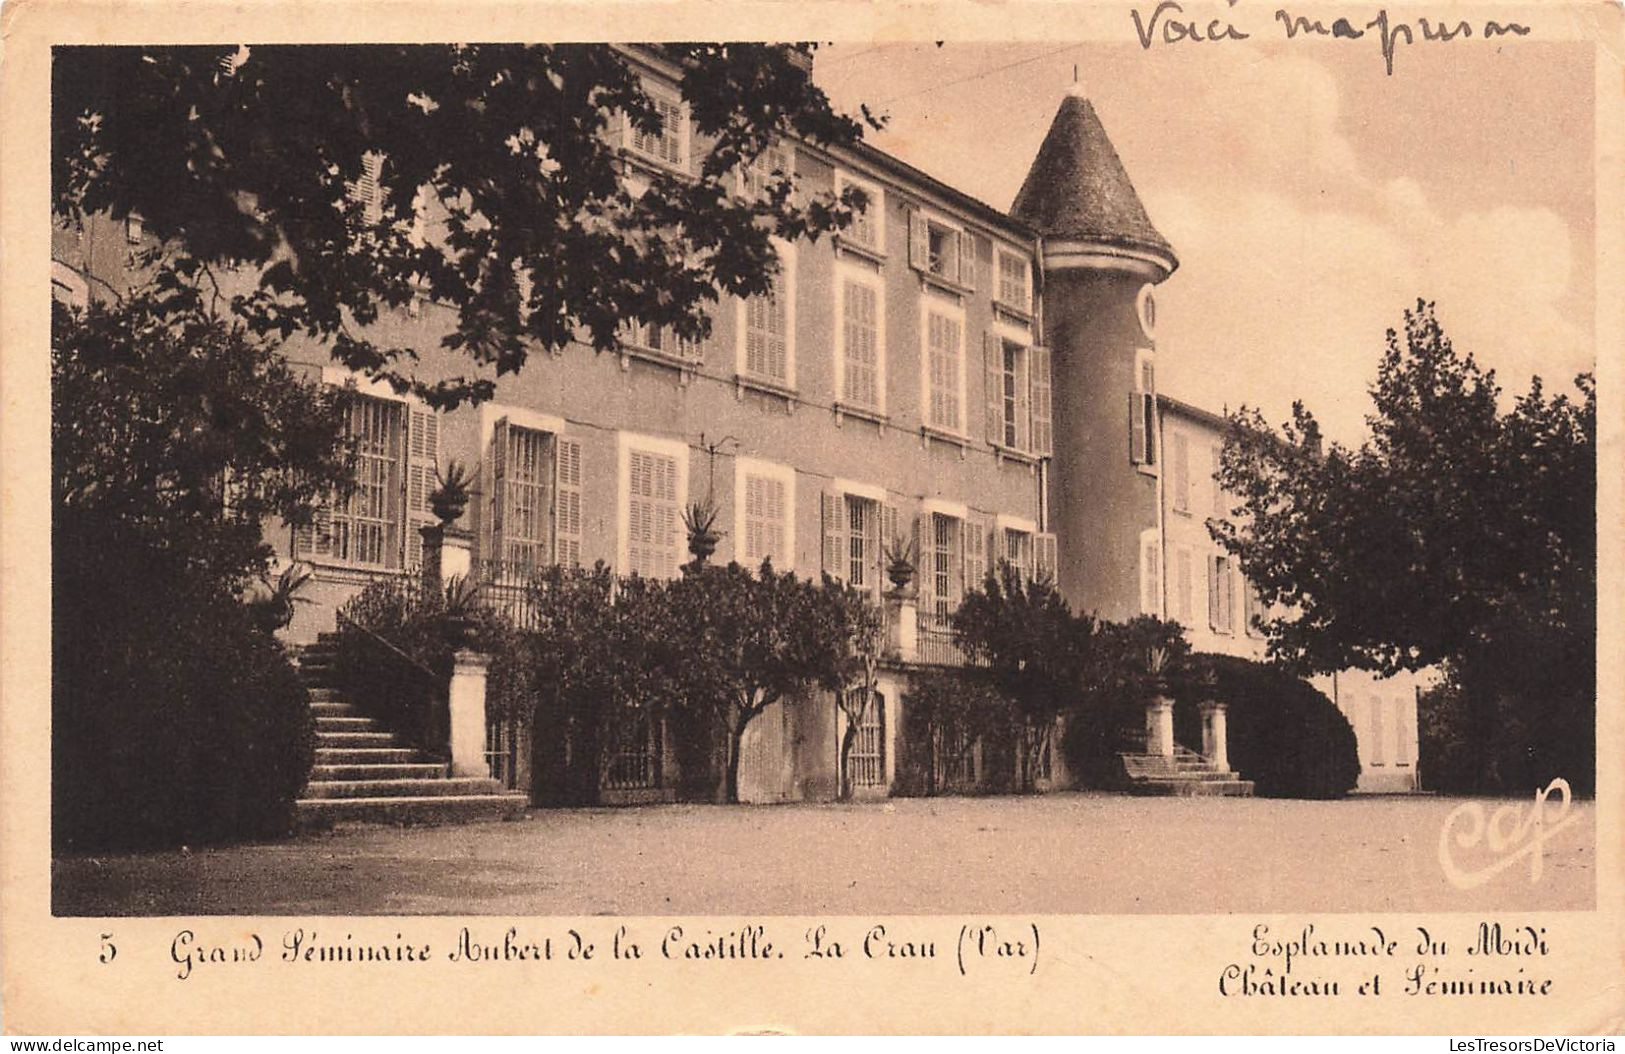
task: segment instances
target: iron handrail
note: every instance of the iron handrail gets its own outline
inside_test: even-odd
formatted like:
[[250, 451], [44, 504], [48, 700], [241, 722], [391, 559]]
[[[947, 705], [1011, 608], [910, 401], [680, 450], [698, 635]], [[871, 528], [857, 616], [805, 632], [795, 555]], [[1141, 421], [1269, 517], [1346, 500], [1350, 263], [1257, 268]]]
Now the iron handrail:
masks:
[[336, 620], [343, 625], [348, 625], [385, 648], [419, 672], [438, 688], [441, 678], [434, 671], [378, 633], [348, 617], [341, 611], [337, 611]]

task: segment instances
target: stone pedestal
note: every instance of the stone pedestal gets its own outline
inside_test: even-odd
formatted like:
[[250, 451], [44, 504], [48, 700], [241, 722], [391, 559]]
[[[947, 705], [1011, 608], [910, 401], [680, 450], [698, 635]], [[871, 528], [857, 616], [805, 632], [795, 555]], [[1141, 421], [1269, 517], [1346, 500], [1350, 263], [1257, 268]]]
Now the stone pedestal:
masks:
[[1150, 755], [1173, 758], [1175, 750], [1173, 711], [1173, 700], [1160, 695], [1151, 697], [1146, 706], [1146, 753]]
[[885, 612], [887, 624], [886, 650], [902, 662], [915, 662], [918, 655], [918, 617], [916, 596], [912, 590], [891, 590], [884, 595]]
[[1228, 770], [1227, 743], [1227, 707], [1225, 703], [1217, 701], [1208, 701], [1200, 704], [1203, 735], [1203, 753], [1217, 770]]
[[472, 569], [472, 556], [473, 536], [471, 531], [441, 524], [418, 528], [422, 539], [422, 575], [425, 589], [440, 593], [453, 578], [470, 576]]
[[452, 777], [488, 777], [491, 773], [485, 756], [486, 736], [486, 683], [490, 658], [484, 654], [461, 648], [454, 654], [454, 664], [449, 689], [449, 738]]

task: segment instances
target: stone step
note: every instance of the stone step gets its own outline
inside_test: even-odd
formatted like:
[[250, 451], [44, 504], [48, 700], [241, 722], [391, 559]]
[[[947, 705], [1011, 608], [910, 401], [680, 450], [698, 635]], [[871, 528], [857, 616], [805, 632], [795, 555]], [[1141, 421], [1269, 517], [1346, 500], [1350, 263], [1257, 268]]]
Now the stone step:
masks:
[[344, 696], [340, 690], [334, 688], [318, 687], [307, 687], [307, 695], [312, 703], [338, 703], [345, 702]]
[[523, 794], [506, 793], [483, 795], [301, 799], [296, 804], [297, 821], [301, 827], [325, 827], [340, 823], [407, 824], [437, 824], [512, 819], [522, 815], [529, 803]]
[[347, 702], [331, 701], [333, 702], [311, 702], [310, 707], [313, 716], [319, 718], [324, 717], [345, 717], [364, 716], [355, 705]]
[[318, 729], [316, 738], [318, 748], [364, 748], [391, 747], [399, 745], [394, 734], [386, 731], [331, 731]]
[[361, 779], [314, 781], [307, 785], [302, 796], [305, 800], [328, 799], [467, 796], [498, 795], [506, 792], [500, 781], [488, 778], [446, 778], [442, 775], [437, 777], [396, 779]]
[[313, 767], [310, 779], [311, 784], [334, 781], [376, 781], [430, 779], [443, 779], [446, 775], [446, 765], [437, 763], [417, 762], [412, 763], [364, 764], [318, 764]]
[[314, 715], [318, 733], [369, 732], [385, 731], [381, 722], [375, 718], [354, 713], [334, 714], [319, 713]]
[[331, 748], [318, 746], [315, 751], [315, 763], [320, 766], [333, 765], [392, 765], [424, 763], [419, 751], [409, 748], [394, 747], [378, 748]]
[[1154, 781], [1168, 781], [1191, 780], [1197, 781], [1234, 780], [1238, 778], [1235, 772], [1227, 770], [1208, 770], [1197, 772], [1184, 772], [1176, 774], [1158, 774], [1148, 775], [1142, 778]]

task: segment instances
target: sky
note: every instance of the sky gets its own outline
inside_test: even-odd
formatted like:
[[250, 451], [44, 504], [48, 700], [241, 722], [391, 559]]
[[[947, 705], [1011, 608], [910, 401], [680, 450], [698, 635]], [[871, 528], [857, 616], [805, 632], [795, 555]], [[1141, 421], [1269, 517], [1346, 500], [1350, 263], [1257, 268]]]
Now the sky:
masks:
[[1375, 48], [1250, 42], [1145, 51], [1131, 37], [1124, 43], [826, 45], [818, 50], [814, 76], [838, 105], [853, 111], [861, 101], [891, 117], [872, 143], [998, 208], [1008, 209], [1076, 71], [1156, 226], [1173, 245], [1182, 265], [1158, 290], [1158, 382], [1165, 393], [1220, 412], [1245, 402], [1278, 424], [1296, 398], [1304, 401], [1336, 440], [1358, 442], [1386, 332], [1419, 296], [1432, 299], [1455, 346], [1495, 369], [1508, 398], [1525, 390], [1533, 373], [1566, 390], [1574, 374], [1594, 368], [1592, 53], [1586, 45], [1528, 41], [1410, 49], [1399, 55], [1391, 78]]

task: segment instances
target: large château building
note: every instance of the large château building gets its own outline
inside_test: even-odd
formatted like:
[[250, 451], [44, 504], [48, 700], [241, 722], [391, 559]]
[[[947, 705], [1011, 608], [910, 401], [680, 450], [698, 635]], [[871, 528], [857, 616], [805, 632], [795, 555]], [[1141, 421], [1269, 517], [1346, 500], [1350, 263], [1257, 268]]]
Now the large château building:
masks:
[[[270, 529], [279, 556], [315, 570], [289, 637], [299, 643], [332, 626], [336, 608], [372, 578], [416, 567], [437, 465], [456, 458], [480, 467], [467, 521], [480, 574], [507, 580], [544, 565], [607, 563], [618, 571], [670, 577], [688, 558], [682, 510], [707, 495], [723, 515], [718, 560], [829, 574], [882, 597], [887, 539], [912, 539], [918, 567], [917, 642], [912, 663], [889, 666], [852, 758], [859, 792], [886, 794], [895, 779], [902, 699], [913, 670], [959, 662], [948, 621], [961, 596], [998, 560], [1053, 575], [1072, 606], [1113, 619], [1158, 613], [1189, 626], [1196, 649], [1261, 656], [1262, 642], [1247, 632], [1248, 591], [1205, 533], [1203, 517], [1217, 511], [1208, 458], [1220, 420], [1157, 395], [1154, 288], [1179, 266], [1174, 249], [1153, 226], [1091, 103], [1077, 92], [1066, 95], [1010, 212], [993, 207], [871, 146], [835, 150], [782, 142], [741, 177], [741, 194], [772, 169], [792, 171], [804, 192], [861, 186], [871, 205], [838, 237], [780, 246], [781, 271], [769, 296], [721, 301], [708, 341], [684, 342], [668, 331], [628, 325], [618, 355], [584, 345], [532, 358], [485, 403], [443, 414], [332, 366], [319, 346], [290, 345], [289, 358], [328, 382], [358, 384], [350, 428], [360, 444], [356, 491], [304, 530]], [[740, 797], [760, 802], [834, 797], [841, 713], [827, 698], [781, 703], [751, 724], [741, 761]], [[653, 49], [625, 48], [666, 117], [659, 137], [625, 130], [621, 143], [635, 170], [689, 172], [697, 148], [675, 85], [679, 71]], [[56, 283], [69, 295], [96, 295], [85, 274], [113, 283], [140, 229], [100, 218], [56, 235]], [[1366, 773], [1415, 764], [1415, 709], [1362, 689], [1354, 718]], [[379, 320], [379, 340], [420, 350], [420, 371], [460, 371], [439, 345], [452, 320], [447, 309], [426, 300]], [[656, 796], [669, 781], [670, 751], [652, 734], [617, 787], [623, 797]], [[1067, 781], [1056, 757], [1043, 766], [1056, 786]]]

